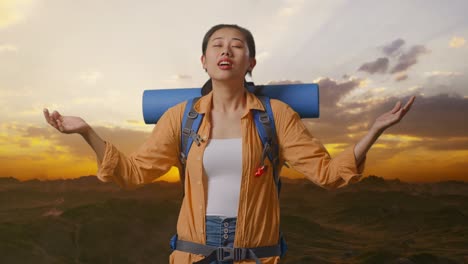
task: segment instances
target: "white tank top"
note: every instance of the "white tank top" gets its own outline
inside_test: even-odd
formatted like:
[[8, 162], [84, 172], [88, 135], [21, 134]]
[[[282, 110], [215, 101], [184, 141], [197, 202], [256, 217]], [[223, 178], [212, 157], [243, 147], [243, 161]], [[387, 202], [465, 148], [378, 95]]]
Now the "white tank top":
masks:
[[214, 215], [228, 217], [237, 217], [240, 191], [240, 187], [242, 175], [242, 138], [232, 138], [230, 139], [210, 139], [204, 153], [203, 161], [204, 167], [208, 180], [207, 206], [206, 215]]

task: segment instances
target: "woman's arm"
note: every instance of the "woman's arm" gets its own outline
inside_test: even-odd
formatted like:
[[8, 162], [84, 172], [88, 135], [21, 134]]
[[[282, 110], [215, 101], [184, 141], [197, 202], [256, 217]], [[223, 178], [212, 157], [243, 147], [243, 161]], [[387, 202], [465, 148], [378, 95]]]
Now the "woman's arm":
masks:
[[402, 102], [398, 101], [393, 109], [385, 113], [378, 117], [367, 134], [356, 144], [354, 148], [354, 152], [357, 164], [360, 164], [364, 159], [368, 151], [378, 138], [386, 129], [395, 124], [399, 122], [409, 110], [415, 99], [415, 96], [412, 96], [408, 101], [404, 107], [401, 107], [401, 103]]
[[91, 147], [95, 152], [97, 158], [100, 164], [103, 159], [105, 148], [105, 143], [97, 134], [91, 126], [84, 121], [81, 117], [71, 116], [65, 116], [61, 115], [58, 111], [54, 111], [51, 115], [46, 107], [44, 110], [43, 110], [46, 121], [52, 126], [62, 133], [67, 134], [80, 134]]
[[331, 158], [327, 150], [319, 140], [311, 135], [296, 112], [290, 108], [279, 102], [272, 100], [272, 107], [275, 114], [275, 120], [280, 148], [280, 153], [281, 159], [287, 162], [296, 170], [318, 185], [328, 189], [332, 189], [342, 187], [350, 183], [358, 181], [362, 176], [367, 152], [385, 129], [399, 121], [409, 109], [414, 100], [413, 96], [406, 105], [402, 109], [399, 101], [392, 110], [378, 117], [367, 134], [356, 144], [350, 146], [336, 156]]
[[97, 159], [99, 163], [102, 163], [106, 146], [106, 144], [98, 135], [93, 128], [89, 126], [89, 128], [86, 132], [81, 134], [81, 135], [90, 146], [95, 151]]
[[44, 109], [44, 114], [48, 123], [62, 133], [68, 134], [77, 133], [81, 135], [92, 148], [95, 151], [98, 162], [98, 170], [96, 175], [100, 180], [105, 182], [112, 181], [124, 188], [133, 188], [139, 185], [152, 182], [155, 179], [163, 175], [173, 166], [178, 166], [179, 141], [180, 129], [180, 116], [181, 106], [177, 106], [168, 110], [161, 118], [151, 134], [144, 144], [135, 152], [128, 156], [119, 151], [114, 145], [101, 139], [94, 130], [81, 117], [63, 116], [55, 111], [50, 115], [47, 109]]

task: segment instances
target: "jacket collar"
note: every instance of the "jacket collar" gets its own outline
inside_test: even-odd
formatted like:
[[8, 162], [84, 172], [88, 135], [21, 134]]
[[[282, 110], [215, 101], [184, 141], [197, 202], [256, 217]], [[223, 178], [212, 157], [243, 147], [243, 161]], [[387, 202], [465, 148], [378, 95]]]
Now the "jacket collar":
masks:
[[[205, 114], [211, 111], [212, 105], [213, 91], [212, 91], [206, 95], [201, 97], [196, 103], [194, 106], [194, 110], [200, 114]], [[265, 111], [265, 110], [260, 100], [252, 93], [248, 91], [246, 91], [246, 108], [248, 113], [249, 111], [254, 109], [258, 110]]]

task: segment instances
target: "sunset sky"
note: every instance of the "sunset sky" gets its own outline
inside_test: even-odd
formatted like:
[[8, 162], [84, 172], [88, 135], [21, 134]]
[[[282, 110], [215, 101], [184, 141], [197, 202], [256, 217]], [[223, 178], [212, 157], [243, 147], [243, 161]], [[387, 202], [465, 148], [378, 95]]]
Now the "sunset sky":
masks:
[[[404, 120], [384, 133], [369, 152], [364, 175], [377, 175], [389, 179], [398, 178], [404, 181], [419, 182], [449, 180], [468, 180], [468, 28], [468, 1], [364, 1], [248, 0], [229, 1], [31, 0], [0, 0], [0, 177], [13, 177], [23, 180], [69, 178], [95, 174], [97, 169], [94, 153], [79, 135], [62, 135], [47, 124], [43, 118], [42, 109], [58, 110], [64, 115], [80, 116], [93, 126], [101, 137], [113, 143], [125, 153], [129, 154], [141, 145], [154, 126], [143, 123], [141, 100], [144, 89], [199, 87], [208, 79], [200, 64], [201, 42], [204, 34], [212, 26], [219, 23], [238, 24], [252, 30], [257, 46], [257, 65], [253, 72], [253, 80], [258, 84], [298, 82], [320, 84], [321, 118], [304, 120], [312, 134], [321, 140], [333, 156], [362, 137], [378, 115], [390, 110], [398, 100], [405, 102], [412, 94], [418, 97]], [[176, 181], [176, 173], [172, 171], [161, 179]], [[285, 173], [291, 178], [297, 174]]]

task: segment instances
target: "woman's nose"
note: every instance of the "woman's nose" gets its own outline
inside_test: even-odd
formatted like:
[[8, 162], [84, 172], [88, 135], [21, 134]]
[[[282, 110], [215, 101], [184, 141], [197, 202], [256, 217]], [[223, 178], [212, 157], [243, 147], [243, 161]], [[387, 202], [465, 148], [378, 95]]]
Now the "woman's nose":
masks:
[[228, 57], [232, 55], [230, 51], [228, 50], [230, 49], [225, 49], [221, 54], [221, 56], [228, 56]]

